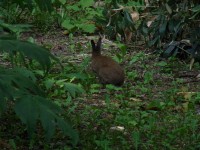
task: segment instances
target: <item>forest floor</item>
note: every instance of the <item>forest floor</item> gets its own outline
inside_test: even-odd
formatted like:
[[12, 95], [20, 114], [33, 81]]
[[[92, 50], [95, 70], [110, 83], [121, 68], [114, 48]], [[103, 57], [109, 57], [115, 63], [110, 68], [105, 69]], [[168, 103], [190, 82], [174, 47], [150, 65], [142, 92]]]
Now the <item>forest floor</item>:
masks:
[[[159, 55], [154, 53], [155, 51], [151, 49], [145, 48], [144, 43], [140, 44], [142, 42], [134, 42], [127, 45], [127, 50], [126, 54], [123, 58], [121, 65], [127, 72], [131, 72], [131, 70], [137, 71], [138, 75], [137, 80], [143, 80], [145, 72], [151, 72], [153, 69], [156, 73], [153, 76], [153, 81], [159, 80], [164, 83], [159, 86], [155, 87], [152, 91], [155, 96], [157, 95], [158, 91], [163, 91], [169, 88], [169, 86], [173, 81], [180, 80], [181, 84], [176, 86], [181, 87], [187, 86], [189, 92], [198, 92], [200, 88], [199, 85], [200, 78], [198, 75], [200, 74], [199, 65], [197, 62], [192, 69], [193, 70], [189, 70], [190, 60], [182, 61], [174, 58], [169, 60], [160, 58]], [[78, 65], [87, 57], [91, 58], [91, 51], [90, 40], [94, 38], [97, 42], [99, 36], [80, 36], [74, 37], [76, 36], [70, 38], [68, 35], [64, 35], [62, 30], [57, 32], [46, 34], [37, 34], [31, 35], [35, 40], [36, 43], [50, 49], [50, 52], [59, 58], [64, 62], [68, 61]], [[103, 55], [111, 56], [112, 57], [116, 54], [121, 52], [117, 46], [117, 44], [105, 38], [103, 45], [103, 49], [102, 51]], [[131, 81], [127, 78], [126, 78], [125, 84]], [[22, 39], [28, 39], [26, 34]], [[131, 82], [133, 86], [137, 83]], [[88, 65], [89, 72], [91, 71]], [[166, 63], [163, 64], [164, 60]]]
[[[119, 60], [126, 73], [126, 77], [124, 85], [118, 89], [112, 86], [102, 87], [94, 76], [90, 68], [90, 62], [91, 52], [90, 39], [98, 40], [98, 36], [70, 36], [66, 35], [61, 31], [57, 31], [46, 34], [34, 33], [28, 33], [23, 35], [23, 39], [28, 39], [30, 35], [39, 44], [49, 49], [53, 54], [59, 58], [64, 67], [68, 67], [69, 63], [78, 68], [84, 70], [84, 75], [89, 74], [90, 79], [85, 79], [88, 81], [82, 81], [85, 92], [82, 96], [77, 97], [71, 101], [68, 106], [63, 106], [63, 108], [69, 110], [66, 114], [70, 115], [71, 122], [79, 132], [80, 140], [80, 145], [75, 149], [130, 149], [134, 148], [145, 149], [154, 148], [158, 149], [164, 146], [171, 148], [185, 149], [190, 146], [195, 147], [197, 143], [188, 142], [185, 146], [181, 143], [188, 140], [190, 133], [190, 127], [183, 129], [180, 126], [184, 124], [183, 117], [185, 112], [189, 112], [190, 108], [194, 106], [193, 113], [200, 114], [199, 100], [199, 94], [200, 88], [199, 84], [200, 80], [200, 75], [199, 64], [196, 62], [191, 71], [189, 68], [189, 61], [184, 62], [174, 58], [163, 60], [159, 57], [159, 54], [153, 54], [154, 50], [146, 49], [144, 44], [140, 42], [134, 42], [127, 46], [126, 54], [120, 57], [117, 57], [113, 55], [121, 52], [119, 45], [106, 39], [103, 44], [103, 55], [112, 56], [115, 60]], [[20, 139], [25, 138], [19, 142], [24, 144], [15, 149], [26, 148], [26, 144], [30, 149], [30, 144], [27, 144], [26, 137], [21, 130], [15, 129], [15, 132], [21, 132], [21, 134], [17, 133], [8, 134], [6, 137], [11, 144], [15, 135]], [[52, 142], [50, 149], [59, 149], [65, 145], [64, 139], [58, 135], [54, 139], [60, 142]], [[185, 139], [179, 140], [177, 139], [170, 143], [173, 138], [184, 133]], [[174, 128], [179, 128], [185, 132], [176, 134]], [[39, 149], [43, 142], [39, 142], [38, 146], [33, 146], [33, 149]], [[1, 126], [1, 130], [6, 130], [6, 124], [3, 119], [2, 123], [5, 127]], [[163, 133], [170, 137], [170, 135], [174, 137], [168, 140], [164, 137]], [[137, 145], [132, 138], [140, 138]], [[10, 118], [9, 121], [14, 123], [16, 119]], [[174, 119], [169, 119], [172, 115]], [[159, 143], [162, 139], [164, 142]], [[174, 115], [179, 113], [179, 116]], [[62, 149], [68, 149], [66, 147]], [[40, 129], [38, 129], [40, 134]]]

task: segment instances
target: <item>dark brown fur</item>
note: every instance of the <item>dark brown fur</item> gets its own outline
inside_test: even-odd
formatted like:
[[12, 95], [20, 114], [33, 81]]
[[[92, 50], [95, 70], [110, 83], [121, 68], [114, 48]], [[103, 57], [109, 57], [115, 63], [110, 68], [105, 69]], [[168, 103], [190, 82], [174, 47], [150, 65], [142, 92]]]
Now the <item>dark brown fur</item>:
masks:
[[125, 74], [124, 76], [124, 71], [120, 65], [111, 58], [107, 56], [102, 56], [101, 53], [101, 38], [99, 38], [99, 39], [96, 46], [95, 43], [92, 39], [91, 41], [92, 49], [92, 61], [91, 65], [92, 69], [97, 75], [98, 76], [101, 83], [104, 84], [112, 84], [117, 86], [121, 86], [124, 82]]

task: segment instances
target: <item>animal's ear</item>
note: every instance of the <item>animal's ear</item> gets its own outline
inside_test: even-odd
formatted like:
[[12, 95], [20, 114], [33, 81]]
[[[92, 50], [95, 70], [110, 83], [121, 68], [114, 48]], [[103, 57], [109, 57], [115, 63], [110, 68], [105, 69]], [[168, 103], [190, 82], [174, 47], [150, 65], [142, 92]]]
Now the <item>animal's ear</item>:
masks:
[[96, 48], [94, 40], [91, 40], [92, 49], [95, 50]]
[[97, 47], [96, 45], [97, 50], [101, 50], [102, 40], [102, 38], [100, 37], [97, 43]]

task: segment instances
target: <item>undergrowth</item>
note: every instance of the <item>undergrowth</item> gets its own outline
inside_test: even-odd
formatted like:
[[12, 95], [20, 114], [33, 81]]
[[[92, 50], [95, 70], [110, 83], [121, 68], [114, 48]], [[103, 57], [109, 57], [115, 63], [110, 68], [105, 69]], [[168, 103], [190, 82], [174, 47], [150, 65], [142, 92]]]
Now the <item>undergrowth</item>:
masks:
[[[72, 49], [73, 55], [80, 55], [80, 58], [68, 57], [59, 57], [64, 67], [63, 72], [54, 67], [41, 83], [49, 98], [53, 100], [58, 105], [62, 107], [64, 111], [63, 117], [70, 118], [72, 126], [78, 131], [80, 140], [78, 145], [74, 149], [148, 149], [196, 149], [200, 148], [199, 142], [200, 140], [199, 126], [200, 122], [199, 109], [199, 104], [200, 98], [198, 82], [187, 82], [186, 78], [178, 75], [188, 69], [188, 66], [174, 58], [168, 61], [158, 60], [156, 55], [148, 55], [147, 52], [139, 50], [131, 53], [127, 52], [122, 63], [126, 73], [126, 81], [122, 87], [117, 87], [110, 85], [103, 87], [90, 69], [90, 45], [86, 43], [86, 47], [78, 51]], [[7, 132], [1, 133], [1, 138], [3, 142], [8, 143], [10, 147], [14, 149], [26, 148], [67, 149], [71, 147], [68, 139], [62, 137], [59, 131], [50, 143], [43, 143], [44, 139], [42, 135], [43, 130], [39, 128], [32, 143], [25, 141], [23, 136], [27, 136], [26, 130], [19, 129], [15, 130], [11, 125], [8, 126], [2, 122], [1, 129]], [[76, 41], [74, 36], [72, 38], [70, 46], [76, 48], [81, 43]], [[16, 120], [15, 126], [20, 126], [19, 120], [14, 119], [8, 119], [11, 124]], [[196, 64], [192, 71], [198, 73], [199, 64]], [[111, 50], [106, 51], [106, 55], [111, 55]], [[17, 138], [13, 137], [11, 133], [17, 134]], [[5, 116], [10, 115], [9, 111]], [[106, 44], [105, 48], [110, 46]], [[112, 50], [119, 50], [117, 48]], [[176, 68], [177, 65], [181, 67]]]
[[[51, 64], [45, 63], [43, 68], [50, 72], [44, 75], [40, 68], [32, 62], [33, 58], [42, 62], [46, 59], [31, 56], [29, 69], [34, 73], [34, 85], [36, 85], [44, 91], [46, 97], [57, 106], [62, 107], [62, 116], [60, 112], [56, 117], [61, 117], [67, 120], [67, 124], [72, 125], [79, 135], [79, 140], [77, 145], [73, 147], [69, 139], [62, 134], [61, 131], [54, 127], [56, 135], [49, 142], [44, 136], [46, 131], [42, 129], [41, 122], [35, 121], [34, 127], [37, 131], [29, 139], [27, 128], [14, 113], [14, 110], [9, 109], [5, 112], [1, 113], [0, 128], [0, 148], [9, 149], [61, 149], [65, 150], [72, 149], [82, 149], [86, 150], [93, 149], [107, 150], [118, 149], [172, 149], [189, 150], [200, 149], [200, 103], [199, 71], [199, 63], [195, 63], [191, 71], [189, 71], [189, 62], [183, 61], [173, 57], [167, 60], [161, 60], [160, 55], [149, 53], [144, 45], [138, 45], [134, 42], [128, 49], [124, 44], [116, 43], [113, 49], [109, 44], [105, 44], [103, 53], [112, 57], [124, 67], [126, 75], [126, 79], [123, 87], [117, 87], [110, 85], [102, 86], [90, 69], [90, 60], [91, 48], [89, 42], [84, 36], [80, 39], [73, 37], [73, 32], [88, 33], [94, 33], [96, 29], [94, 21], [87, 22], [96, 15], [101, 15], [101, 10], [95, 11], [95, 7], [91, 6], [93, 1], [86, 2], [82, 0], [77, 3], [73, 2], [71, 6], [64, 0], [62, 6], [51, 14], [42, 13], [39, 6], [25, 12], [17, 8], [16, 4], [10, 5], [11, 10], [0, 15], [5, 18], [5, 22], [12, 23], [19, 23], [18, 19], [25, 18], [21, 22], [25, 21], [27, 17], [24, 13], [28, 11], [28, 17], [32, 13], [28, 21], [33, 21], [33, 25], [48, 32], [50, 28], [59, 26], [66, 29], [58, 34], [64, 37], [64, 41], [55, 36], [51, 36], [46, 43], [37, 39], [44, 47], [51, 49], [53, 53], [57, 55], [63, 66], [63, 70], [56, 65], [51, 69]], [[158, 25], [154, 29], [156, 33], [153, 42], [159, 44], [164, 36], [161, 39], [156, 35], [159, 27], [162, 34], [169, 33], [166, 29], [167, 22], [164, 16], [163, 26]], [[29, 94], [36, 94], [31, 91], [31, 85], [25, 90], [29, 92], [27, 99], [31, 102], [29, 105], [33, 104], [37, 107], [38, 102]], [[9, 56], [2, 54], [1, 57], [2, 66], [6, 67], [2, 71], [7, 72], [7, 67], [11, 67], [11, 64], [6, 64]], [[35, 47], [27, 48], [22, 43], [20, 49], [25, 54], [30, 54], [30, 48], [34, 53]], [[13, 26], [1, 22], [2, 34]], [[18, 107], [17, 111], [20, 112], [24, 109], [30, 112], [26, 107], [27, 101], [25, 96], [22, 107]], [[19, 56], [14, 61], [18, 63], [22, 55], [18, 56], [15, 52], [17, 46], [12, 46], [13, 52], [13, 57]], [[49, 124], [45, 122], [46, 118], [44, 114], [42, 119], [49, 134], [52, 134]], [[10, 45], [3, 46], [7, 37], [5, 33], [5, 38], [2, 39], [2, 50], [6, 47], [10, 53]], [[22, 78], [22, 84], [26, 86], [25, 79], [19, 74], [19, 78], [13, 80], [17, 83], [17, 79]], [[13, 106], [18, 95], [8, 104], [8, 108]], [[47, 109], [39, 109], [45, 114], [52, 113]], [[162, 6], [167, 9], [171, 15], [171, 9], [167, 4]], [[17, 32], [14, 27], [11, 33], [16, 33], [18, 38], [21, 32]], [[11, 46], [14, 43], [20, 44], [22, 41], [11, 41]], [[192, 10], [198, 14], [200, 9], [199, 7]], [[19, 86], [14, 85], [14, 90], [20, 89]], [[60, 123], [61, 129], [66, 130], [62, 123]], [[27, 56], [26, 55], [23, 60], [26, 65]], [[26, 114], [21, 112], [22, 119]], [[29, 116], [29, 121], [35, 120]], [[11, 72], [14, 77], [18, 74]], [[66, 43], [66, 34], [69, 39]], [[49, 122], [55, 125], [50, 118]], [[178, 51], [177, 46], [173, 50]], [[3, 6], [2, 11], [6, 11]], [[56, 60], [53, 55], [49, 55]], [[22, 73], [27, 73], [21, 69]], [[24, 91], [24, 86], [20, 88]], [[49, 104], [43, 107], [48, 106], [52, 106]], [[33, 112], [37, 113], [37, 109]]]

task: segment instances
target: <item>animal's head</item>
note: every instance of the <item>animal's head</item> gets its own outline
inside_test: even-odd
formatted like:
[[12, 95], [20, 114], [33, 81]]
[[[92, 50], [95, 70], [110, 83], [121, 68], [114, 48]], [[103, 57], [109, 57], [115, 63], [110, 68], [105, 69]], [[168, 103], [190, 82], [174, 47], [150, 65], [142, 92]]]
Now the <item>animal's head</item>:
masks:
[[95, 40], [91, 40], [92, 50], [92, 56], [101, 55], [101, 48], [102, 42], [102, 38], [100, 37], [96, 45], [94, 41]]

